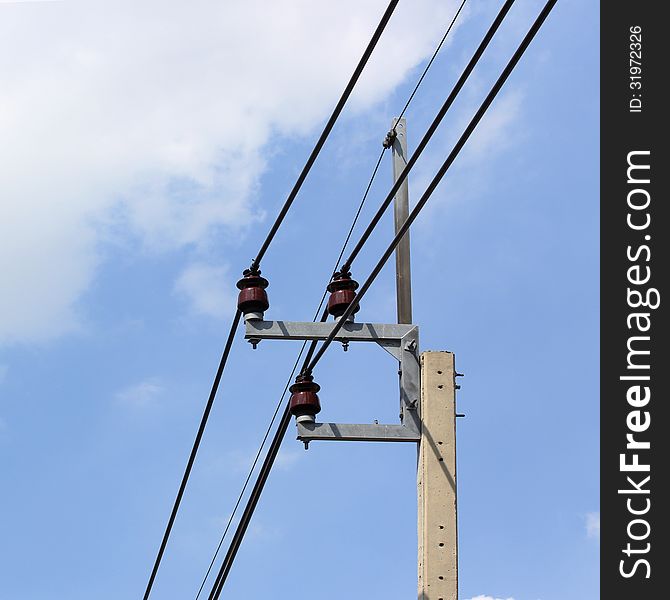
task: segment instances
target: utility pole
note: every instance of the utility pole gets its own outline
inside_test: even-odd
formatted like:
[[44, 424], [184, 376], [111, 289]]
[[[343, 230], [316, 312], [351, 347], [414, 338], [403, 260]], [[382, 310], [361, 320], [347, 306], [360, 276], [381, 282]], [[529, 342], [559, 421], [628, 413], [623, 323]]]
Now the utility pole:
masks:
[[[455, 427], [455, 381], [454, 354], [446, 352], [426, 352], [421, 355], [421, 437], [419, 445], [417, 477], [418, 521], [418, 600], [458, 600], [457, 554], [456, 469]], [[396, 271], [397, 315], [399, 324], [412, 324], [410, 238], [408, 231], [396, 248]], [[394, 183], [398, 180], [407, 163], [408, 152], [406, 119], [393, 119], [392, 126], [396, 134], [392, 144]], [[394, 221], [396, 234], [409, 215], [408, 179], [405, 179], [394, 199]]]
[[[410, 236], [409, 231], [403, 236], [395, 251], [396, 263], [397, 315], [399, 324], [412, 324], [411, 277], [410, 248]], [[392, 128], [397, 133], [392, 143], [393, 165], [393, 173], [394, 183], [398, 180], [407, 163], [407, 150], [406, 119], [393, 119]], [[406, 178], [394, 198], [394, 221], [396, 234], [409, 215], [409, 200], [408, 181]]]
[[449, 352], [424, 352], [421, 356], [421, 434], [417, 475], [418, 517], [418, 600], [458, 600], [458, 576], [456, 458], [455, 367], [454, 354]]
[[[453, 352], [419, 352], [419, 328], [412, 323], [410, 253], [409, 231], [402, 239], [396, 250], [396, 271], [398, 324], [357, 323], [352, 320], [344, 323], [333, 339], [344, 344], [366, 342], [378, 345], [395, 359], [399, 369], [400, 424], [363, 424], [316, 422], [315, 417], [296, 419], [297, 437], [307, 447], [314, 441], [414, 442], [418, 447], [417, 488], [418, 508], [418, 600], [458, 600], [457, 553], [455, 411], [456, 374]], [[336, 323], [315, 322], [263, 321], [262, 314], [252, 319], [245, 319], [245, 337], [255, 345], [262, 340], [289, 340], [322, 341], [329, 336]], [[394, 182], [398, 180], [407, 162], [406, 123], [404, 119], [393, 119], [396, 136], [386, 136], [392, 142]], [[408, 185], [406, 179], [394, 199], [395, 232], [405, 223], [409, 213]]]

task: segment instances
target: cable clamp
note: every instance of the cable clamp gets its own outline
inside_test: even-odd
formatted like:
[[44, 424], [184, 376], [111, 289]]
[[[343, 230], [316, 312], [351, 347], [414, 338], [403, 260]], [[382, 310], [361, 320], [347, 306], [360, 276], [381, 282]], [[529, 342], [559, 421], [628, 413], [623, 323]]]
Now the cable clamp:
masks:
[[393, 144], [397, 137], [397, 134], [394, 128], [387, 133], [385, 138], [382, 144], [385, 149], [387, 149], [391, 148]]

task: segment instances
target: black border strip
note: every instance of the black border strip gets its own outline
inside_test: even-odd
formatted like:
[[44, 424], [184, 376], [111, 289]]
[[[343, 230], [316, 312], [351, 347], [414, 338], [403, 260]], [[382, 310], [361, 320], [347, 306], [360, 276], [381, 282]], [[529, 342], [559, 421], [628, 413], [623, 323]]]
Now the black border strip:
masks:
[[665, 283], [668, 265], [662, 258], [669, 255], [664, 207], [669, 201], [667, 186], [668, 163], [666, 149], [670, 104], [666, 99], [669, 28], [660, 14], [664, 3], [647, 1], [633, 2], [601, 2], [601, 525], [601, 598], [639, 599], [668, 597], [670, 567], [667, 548], [667, 512], [670, 508], [665, 484], [667, 465], [670, 460], [667, 381], [669, 368], [665, 367], [667, 352], [666, 304], [670, 302]]

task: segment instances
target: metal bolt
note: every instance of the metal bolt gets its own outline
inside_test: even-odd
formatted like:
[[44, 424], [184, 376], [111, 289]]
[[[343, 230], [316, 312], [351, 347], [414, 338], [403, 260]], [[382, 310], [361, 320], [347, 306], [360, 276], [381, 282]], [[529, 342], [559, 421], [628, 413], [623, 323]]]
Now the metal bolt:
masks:
[[342, 342], [342, 346], [344, 351], [347, 352], [349, 347], [349, 341], [347, 340], [343, 340]]

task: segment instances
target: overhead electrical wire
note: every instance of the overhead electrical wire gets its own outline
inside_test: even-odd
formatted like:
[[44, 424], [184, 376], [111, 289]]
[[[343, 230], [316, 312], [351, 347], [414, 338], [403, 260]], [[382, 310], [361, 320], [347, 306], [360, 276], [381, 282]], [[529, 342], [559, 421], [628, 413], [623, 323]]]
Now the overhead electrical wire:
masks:
[[[265, 254], [297, 195], [344, 107], [395, 9], [400, 0], [391, 0], [368, 44], [347, 85], [306, 162], [297, 180], [282, 207], [251, 266], [251, 271], [257, 271]], [[142, 600], [148, 600], [182, 499], [201, 441], [230, 351], [239, 322], [242, 315], [238, 309], [234, 316], [222, 356], [214, 380], [196, 435], [178, 491], [159, 548]]]
[[[297, 369], [297, 365], [305, 349], [307, 342], [304, 341], [295, 364], [292, 369], [279, 401], [264, 435], [247, 477], [229, 518], [216, 550], [204, 577], [195, 599], [198, 600], [208, 577], [215, 562], [223, 542], [238, 508], [268, 437], [289, 386]], [[414, 87], [401, 111], [397, 121], [401, 119], [410, 105], [422, 83], [449, 35], [467, 0], [462, 1], [435, 50]], [[335, 273], [346, 249], [382, 161], [384, 153], [389, 148], [384, 146], [377, 160], [359, 206], [344, 242], [331, 276]], [[303, 368], [309, 363], [317, 345], [317, 341], [312, 341], [304, 363]], [[324, 291], [315, 315], [312, 321], [316, 320], [325, 300], [328, 291]], [[320, 320], [325, 322], [328, 313], [324, 312]]]
[[370, 287], [401, 240], [421, 211], [433, 193], [488, 109], [529, 45], [553, 8], [557, 0], [549, 0], [544, 7], [492, 88], [446, 159], [407, 218], [358, 292], [355, 298], [338, 320], [328, 336], [323, 342], [309, 364], [304, 370], [303, 374], [309, 375], [343, 326], [359, 305], [360, 301]]
[[[248, 485], [284, 400], [285, 396], [292, 381], [308, 342], [304, 341], [270, 421], [233, 509], [230, 515], [212, 559], [205, 574], [195, 599], [198, 600], [208, 578], [229, 529], [248, 486]], [[367, 185], [339, 254], [334, 263], [333, 273], [335, 271], [346, 250], [379, 169], [386, 147], [380, 154]], [[314, 323], [319, 316], [327, 295], [327, 290], [324, 290], [321, 299], [312, 320]], [[328, 313], [324, 313], [320, 320], [324, 321]]]
[[410, 158], [376, 213], [363, 233], [349, 256], [341, 267], [340, 272], [348, 272], [356, 258], [387, 210], [401, 186], [408, 176], [458, 95], [512, 6], [515, 0], [507, 0], [502, 7], [452, 89]]
[[307, 342], [305, 341], [294, 364], [278, 403], [250, 468], [247, 476], [230, 515], [213, 556], [196, 595], [195, 600], [199, 600], [200, 596], [217, 558], [222, 545], [237, 512], [257, 464], [263, 449], [268, 438], [287, 392], [306, 346]]
[[462, 0], [462, 1], [434, 52], [423, 71], [397, 119], [399, 121], [404, 115], [414, 98], [418, 90], [445, 42], [449, 35], [467, 0]]
[[234, 335], [241, 319], [241, 313], [238, 309], [235, 314], [225, 346], [204, 411], [202, 416], [180, 485], [166, 527], [144, 594], [144, 600], [149, 598], [176, 516], [193, 466], [220, 382], [234, 339]]
[[[198, 600], [232, 522], [242, 499], [266, 441], [270, 432], [301, 357], [304, 351], [307, 341], [302, 346], [295, 364], [292, 369], [279, 401], [264, 435], [249, 472], [225, 527], [216, 550], [203, 579], [195, 599]], [[397, 120], [401, 118], [407, 110], [450, 33], [467, 0], [463, 0], [453, 17], [440, 41], [409, 96]], [[388, 147], [384, 146], [377, 160], [359, 206], [335, 264], [331, 277], [335, 272], [346, 249], [382, 161], [384, 154]], [[303, 369], [309, 362], [315, 350], [317, 342], [313, 341], [304, 362]], [[315, 315], [312, 320], [315, 321], [322, 307], [328, 291], [324, 291]], [[321, 321], [325, 321], [328, 315], [327, 311], [323, 311]]]
[[[392, 144], [392, 136], [395, 136], [397, 124], [403, 116], [410, 105], [422, 83], [434, 62], [457, 20], [467, 0], [462, 0], [461, 3], [446, 29], [444, 34], [418, 80], [408, 98], [399, 115], [395, 120], [395, 124], [391, 130], [387, 135], [390, 144], [384, 143], [383, 148], [378, 160], [366, 194], [370, 187], [381, 162], [384, 153]], [[318, 341], [314, 340], [311, 343], [302, 368], [302, 371], [310, 361], [317, 347]], [[322, 321], [327, 320], [328, 312], [323, 312]], [[337, 271], [337, 264], [334, 271], [331, 275], [331, 280]], [[347, 243], [352, 233], [352, 229], [347, 238]], [[400, 186], [397, 186], [396, 193]]]
[[[474, 116], [403, 225], [398, 231], [393, 240], [360, 290], [355, 299], [336, 323], [334, 328], [308, 366], [307, 372], [311, 372], [348, 317], [352, 314], [359, 302], [418, 215], [450, 167], [532, 41], [558, 0], [549, 0], [542, 10]], [[218, 600], [236, 555], [284, 437], [291, 419], [291, 414], [287, 403], [278, 427], [249, 498], [237, 529], [210, 594], [208, 600]]]
[[383, 16], [341, 97], [298, 178], [294, 186], [289, 194], [272, 227], [250, 267], [251, 272], [257, 270], [268, 248], [315, 161], [360, 76], [395, 9], [399, 0], [391, 0]]

